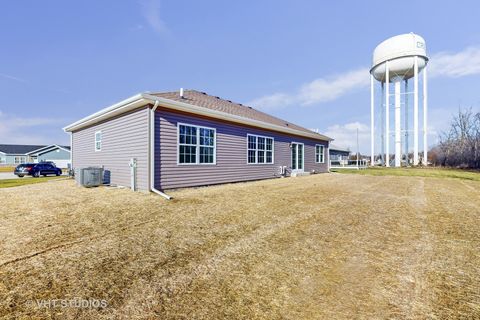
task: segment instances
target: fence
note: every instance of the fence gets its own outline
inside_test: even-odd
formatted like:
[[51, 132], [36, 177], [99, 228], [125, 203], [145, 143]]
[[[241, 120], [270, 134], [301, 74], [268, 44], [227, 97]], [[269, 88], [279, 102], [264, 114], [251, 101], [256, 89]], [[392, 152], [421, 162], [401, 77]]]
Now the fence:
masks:
[[363, 159], [355, 160], [348, 160], [344, 159], [346, 160], [330, 160], [330, 169], [358, 169], [356, 170], [362, 169], [366, 169], [368, 165], [367, 166], [367, 161]]

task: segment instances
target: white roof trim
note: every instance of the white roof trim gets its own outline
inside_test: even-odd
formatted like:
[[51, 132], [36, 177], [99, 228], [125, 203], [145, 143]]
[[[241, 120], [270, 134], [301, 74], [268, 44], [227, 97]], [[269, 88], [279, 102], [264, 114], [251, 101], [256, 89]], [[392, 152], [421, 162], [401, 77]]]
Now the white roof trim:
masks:
[[332, 141], [333, 139], [313, 132], [311, 133], [300, 131], [295, 129], [287, 128], [281, 126], [222, 112], [186, 103], [168, 99], [144, 93], [145, 94], [138, 94], [97, 112], [63, 128], [64, 132], [71, 132], [110, 118], [115, 116], [158, 101], [161, 107], [214, 118], [252, 126], [295, 135], [321, 140]]
[[25, 154], [27, 155], [40, 151], [45, 149], [50, 148], [55, 145], [47, 145], [43, 147], [38, 149], [33, 150]]
[[45, 153], [49, 152], [56, 149], [61, 149], [65, 151], [70, 152], [70, 150], [63, 148], [65, 147], [60, 146], [57, 144], [52, 144], [36, 150], [30, 151], [31, 152], [25, 154], [29, 155], [38, 156]]

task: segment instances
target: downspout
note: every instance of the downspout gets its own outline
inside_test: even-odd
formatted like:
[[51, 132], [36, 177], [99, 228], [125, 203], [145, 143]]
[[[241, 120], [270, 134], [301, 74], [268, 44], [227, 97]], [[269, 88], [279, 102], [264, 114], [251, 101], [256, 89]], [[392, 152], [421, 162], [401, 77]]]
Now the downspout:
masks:
[[70, 161], [69, 176], [71, 176], [73, 172], [73, 132], [70, 132]]
[[155, 188], [155, 112], [159, 105], [159, 101], [156, 100], [154, 105], [150, 111], [150, 117], [149, 115], [150, 123], [149, 142], [150, 144], [149, 149], [150, 159], [149, 164], [150, 162], [150, 189], [151, 191], [164, 197], [169, 200], [173, 198], [166, 194]]

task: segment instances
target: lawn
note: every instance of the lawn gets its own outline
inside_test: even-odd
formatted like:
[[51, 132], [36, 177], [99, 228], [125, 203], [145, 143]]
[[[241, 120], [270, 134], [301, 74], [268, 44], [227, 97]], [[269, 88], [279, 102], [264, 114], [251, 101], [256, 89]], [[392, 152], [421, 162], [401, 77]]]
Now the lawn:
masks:
[[7, 188], [20, 186], [39, 183], [46, 182], [48, 181], [57, 179], [62, 178], [64, 179], [65, 177], [50, 176], [48, 177], [43, 177], [35, 178], [29, 177], [17, 179], [0, 179], [0, 188]]
[[426, 177], [449, 178], [454, 178], [467, 180], [480, 181], [480, 171], [471, 171], [458, 169], [440, 168], [395, 168], [375, 167], [371, 167], [365, 170], [345, 169], [337, 169], [332, 171], [340, 173], [357, 174], [365, 175], [384, 176], [411, 176]]
[[[85, 189], [75, 186], [73, 181], [67, 180], [0, 190], [0, 280], [0, 318], [127, 319], [435, 319], [480, 318], [480, 181], [421, 177], [376, 176], [352, 174], [322, 174], [305, 177], [280, 179], [183, 190], [170, 192], [175, 200], [167, 201], [159, 196], [106, 187]], [[73, 298], [106, 300], [107, 306], [84, 308], [39, 305], [37, 300], [69, 299]]]

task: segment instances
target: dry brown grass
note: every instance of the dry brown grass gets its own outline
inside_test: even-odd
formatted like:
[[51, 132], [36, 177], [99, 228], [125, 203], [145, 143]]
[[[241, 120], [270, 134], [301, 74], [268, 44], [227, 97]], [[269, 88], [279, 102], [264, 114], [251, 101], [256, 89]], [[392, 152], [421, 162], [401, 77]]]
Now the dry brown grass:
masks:
[[[314, 176], [172, 191], [175, 200], [168, 202], [157, 196], [109, 188], [86, 189], [75, 187], [72, 181], [61, 181], [0, 190], [1, 212], [0, 223], [0, 317], [106, 319], [115, 318], [154, 319], [266, 319], [439, 318], [480, 318], [480, 182], [433, 178], [326, 174]], [[41, 308], [28, 302], [37, 299], [66, 299], [74, 297], [104, 299], [109, 303], [105, 309]]]

